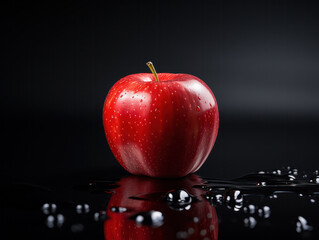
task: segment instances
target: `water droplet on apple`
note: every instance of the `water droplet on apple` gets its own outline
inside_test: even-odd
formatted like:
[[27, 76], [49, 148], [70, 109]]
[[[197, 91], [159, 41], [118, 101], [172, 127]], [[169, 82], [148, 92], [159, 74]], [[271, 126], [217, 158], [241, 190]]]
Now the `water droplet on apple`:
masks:
[[141, 102], [143, 102], [142, 98], [140, 101]]
[[188, 233], [185, 231], [180, 231], [176, 233], [176, 238], [179, 239], [187, 239], [188, 237]]
[[200, 232], [201, 237], [202, 236], [205, 236], [207, 234], [207, 230], [206, 229], [202, 229]]
[[98, 211], [100, 212], [95, 212], [94, 215], [94, 219], [96, 222], [100, 221], [104, 222], [107, 218], [106, 212], [104, 211]]
[[198, 112], [200, 111], [200, 107], [198, 105], [196, 108], [197, 113]]
[[124, 97], [122, 96], [124, 95], [120, 95], [120, 98]]
[[202, 100], [201, 99], [198, 95], [198, 100]]

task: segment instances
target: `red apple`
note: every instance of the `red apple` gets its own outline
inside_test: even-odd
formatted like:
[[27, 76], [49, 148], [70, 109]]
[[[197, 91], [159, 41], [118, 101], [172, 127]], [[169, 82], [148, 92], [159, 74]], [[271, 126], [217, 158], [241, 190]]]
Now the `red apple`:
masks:
[[[107, 207], [107, 215], [110, 217], [104, 223], [104, 231], [105, 239], [109, 240], [114, 239], [118, 240], [131, 239], [148, 240], [167, 239], [167, 240], [185, 237], [188, 239], [203, 239], [218, 240], [218, 219], [215, 207], [202, 197], [204, 191], [199, 188], [193, 188], [194, 185], [202, 185], [203, 183], [201, 178], [193, 174], [186, 177], [174, 180], [164, 179], [159, 179], [137, 176], [132, 176], [123, 178], [118, 182], [119, 188], [114, 189], [114, 193], [111, 197]], [[182, 189], [198, 199], [190, 204], [190, 208], [186, 208], [181, 211], [177, 211], [169, 207], [167, 202], [163, 201], [165, 194], [173, 189]], [[162, 225], [155, 227], [135, 224], [137, 223], [130, 218], [140, 212], [145, 212], [153, 210], [161, 212], [164, 218]], [[112, 207], [121, 207], [128, 210], [122, 213], [112, 211]], [[133, 199], [130, 197], [138, 197], [146, 199], [140, 200]]]
[[129, 75], [119, 80], [109, 92], [104, 103], [103, 116], [103, 121], [106, 137], [110, 147], [117, 160], [128, 172], [138, 175], [145, 175], [153, 177], [181, 177], [198, 170], [206, 160], [214, 145], [217, 135], [219, 123], [219, 115], [216, 100], [210, 88], [200, 79], [194, 76], [187, 74], [157, 73], [151, 63], [150, 67], [153, 73], [142, 73]]

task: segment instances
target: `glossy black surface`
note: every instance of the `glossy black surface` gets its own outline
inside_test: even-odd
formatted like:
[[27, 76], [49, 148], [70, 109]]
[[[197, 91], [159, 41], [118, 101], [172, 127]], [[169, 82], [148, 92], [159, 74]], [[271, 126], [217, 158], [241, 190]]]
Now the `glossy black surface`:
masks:
[[[194, 211], [194, 220], [208, 217], [205, 212], [205, 202], [216, 208], [218, 219], [218, 239], [232, 239], [236, 238], [249, 239], [317, 239], [319, 235], [319, 195], [318, 170], [308, 172], [288, 167], [269, 171], [260, 171], [232, 180], [203, 179], [196, 176], [188, 176], [183, 179], [159, 180], [142, 177], [125, 177], [115, 171], [110, 172], [108, 178], [104, 177], [64, 176], [54, 180], [50, 178], [37, 184], [23, 182], [7, 184], [2, 186], [1, 209], [2, 232], [7, 239], [30, 238], [41, 239], [105, 239], [106, 235], [104, 222], [108, 221], [112, 223], [113, 219], [109, 216], [108, 211], [118, 214], [127, 214], [123, 217], [137, 227], [144, 225], [152, 231], [166, 225], [168, 213], [172, 212], [174, 218], [194, 207], [198, 209], [203, 207], [204, 211]], [[206, 239], [215, 239], [207, 231], [197, 232], [191, 226], [189, 232], [184, 232], [179, 229], [174, 229], [176, 235], [168, 234], [164, 239], [186, 239], [197, 234], [199, 238], [205, 233]], [[194, 196], [180, 186], [180, 182], [196, 177], [200, 183], [189, 187], [203, 191]], [[111, 206], [107, 203], [114, 194], [113, 200], [120, 197], [123, 204], [128, 198], [132, 206]], [[161, 207], [148, 212], [136, 210], [145, 204], [153, 203], [159, 202]], [[168, 184], [172, 190], [167, 192], [158, 192], [156, 187], [161, 185], [150, 185], [151, 189], [144, 187], [154, 181], [158, 184]], [[144, 193], [136, 196], [125, 197], [126, 191]], [[136, 190], [132, 188], [132, 182], [137, 181]], [[125, 179], [129, 179], [129, 187], [121, 184], [126, 184]]]

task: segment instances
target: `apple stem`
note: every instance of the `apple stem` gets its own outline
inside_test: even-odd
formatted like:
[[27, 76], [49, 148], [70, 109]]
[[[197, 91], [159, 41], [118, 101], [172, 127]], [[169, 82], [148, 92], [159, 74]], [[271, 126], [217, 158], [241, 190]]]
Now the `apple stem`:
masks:
[[156, 82], [159, 82], [158, 76], [154, 66], [152, 62], [150, 61], [145, 64], [149, 67], [155, 78]]

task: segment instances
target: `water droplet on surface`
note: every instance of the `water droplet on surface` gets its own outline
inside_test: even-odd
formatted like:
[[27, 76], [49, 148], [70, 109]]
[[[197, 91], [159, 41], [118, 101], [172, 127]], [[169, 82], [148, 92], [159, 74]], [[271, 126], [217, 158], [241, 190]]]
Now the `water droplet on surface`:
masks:
[[84, 214], [89, 212], [90, 210], [90, 208], [88, 204], [78, 204], [76, 207], [76, 212], [79, 214]]
[[279, 197], [275, 194], [273, 194], [268, 197], [271, 199], [277, 199]]
[[227, 194], [225, 200], [226, 200], [226, 204], [228, 208], [235, 210], [233, 211], [238, 211], [242, 208], [243, 204], [243, 197], [240, 191], [238, 190], [229, 190]]
[[188, 210], [190, 207], [191, 202], [192, 204], [192, 197], [186, 190], [180, 189], [175, 189], [177, 190], [172, 190], [167, 193], [166, 194], [164, 199], [170, 207], [174, 210], [181, 211], [185, 209]]
[[202, 100], [201, 99], [198, 95], [198, 100]]
[[153, 210], [151, 211], [138, 213], [138, 214], [132, 216], [131, 219], [135, 220], [135, 222], [139, 225], [145, 225], [155, 227], [160, 227], [164, 222], [164, 217], [162, 213], [158, 211], [153, 211]]
[[216, 193], [207, 193], [205, 196], [205, 197], [211, 204], [215, 206], [220, 205], [222, 205], [224, 197], [222, 194]]
[[255, 228], [255, 227], [257, 223], [257, 222], [254, 217], [247, 217], [249, 218], [245, 218], [244, 221], [244, 226], [249, 228], [251, 229]]
[[245, 213], [254, 214], [256, 209], [257, 208], [253, 205], [252, 204], [248, 205], [248, 206], [243, 208], [243, 210]]
[[312, 183], [314, 183], [319, 184], [319, 176], [317, 176], [313, 177], [310, 181]]
[[114, 206], [110, 208], [111, 211], [117, 213], [123, 213], [127, 211], [127, 208], [123, 207], [116, 207]]
[[98, 211], [100, 212], [95, 212], [94, 215], [94, 221], [105, 221], [107, 218], [106, 211]]
[[288, 175], [289, 181], [293, 181], [297, 178], [296, 177], [292, 175]]
[[266, 182], [262, 181], [261, 182], [257, 182], [256, 185], [259, 186], [266, 186], [267, 185]]
[[198, 217], [194, 217], [193, 219], [194, 223], [198, 223], [199, 222], [199, 218]]
[[124, 97], [122, 96], [124, 95], [120, 95], [120, 98]]
[[298, 216], [298, 219], [296, 223], [296, 230], [299, 234], [300, 233], [304, 231], [312, 231], [313, 229], [313, 227], [309, 225], [308, 224], [307, 220], [303, 217], [302, 216]]
[[263, 206], [263, 207], [258, 209], [258, 213], [259, 217], [261, 217], [265, 218], [265, 219], [270, 217], [270, 212], [271, 214], [270, 207], [268, 206]]
[[173, 190], [169, 191], [166, 195], [166, 201], [181, 204], [190, 204], [192, 201], [192, 199], [190, 195], [186, 190], [178, 189], [177, 190]]
[[57, 214], [56, 216], [50, 215], [47, 217], [46, 222], [47, 227], [50, 228], [58, 227], [58, 228], [62, 227], [63, 224], [65, 219], [63, 215], [61, 214]]
[[197, 113], [198, 112], [200, 111], [200, 107], [198, 105], [196, 108]]
[[46, 215], [55, 213], [57, 208], [57, 205], [53, 203], [47, 203], [43, 204], [43, 205], [41, 209], [44, 214], [46, 214]]
[[291, 170], [293, 175], [296, 176], [298, 175], [298, 169], [293, 169]]

